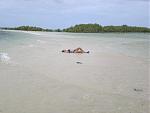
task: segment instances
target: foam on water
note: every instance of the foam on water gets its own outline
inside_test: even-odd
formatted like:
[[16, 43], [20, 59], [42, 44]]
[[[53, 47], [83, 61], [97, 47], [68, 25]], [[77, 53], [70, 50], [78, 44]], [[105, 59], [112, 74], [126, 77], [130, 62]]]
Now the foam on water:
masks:
[[8, 53], [0, 53], [0, 61], [3, 62], [8, 63], [9, 59], [10, 61], [10, 56], [9, 58]]

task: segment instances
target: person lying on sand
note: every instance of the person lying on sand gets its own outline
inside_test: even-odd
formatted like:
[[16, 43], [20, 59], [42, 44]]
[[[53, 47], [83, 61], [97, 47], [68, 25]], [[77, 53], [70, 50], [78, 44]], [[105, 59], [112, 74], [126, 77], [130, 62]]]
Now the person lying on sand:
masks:
[[62, 52], [67, 53], [89, 53], [89, 51], [85, 52], [82, 48], [78, 47], [80, 48], [77, 48], [73, 50], [68, 49], [66, 50], [62, 50]]

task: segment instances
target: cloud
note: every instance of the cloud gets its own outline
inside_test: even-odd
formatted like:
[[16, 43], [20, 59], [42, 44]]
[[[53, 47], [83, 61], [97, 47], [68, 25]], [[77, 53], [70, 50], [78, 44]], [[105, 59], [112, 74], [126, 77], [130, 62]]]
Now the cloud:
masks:
[[[8, 25], [8, 27], [10, 23], [15, 25], [19, 23], [18, 19], [20, 19], [20, 23], [25, 24], [27, 23], [32, 24], [30, 23], [37, 24], [46, 25], [50, 26], [55, 23], [55, 27], [59, 24], [64, 25], [68, 25], [79, 23], [85, 23], [83, 22], [89, 23], [94, 22], [105, 24], [126, 24], [130, 24], [137, 25], [138, 23], [145, 26], [147, 24], [148, 18], [148, 0], [0, 0], [0, 15], [1, 19], [0, 24], [3, 25], [4, 23]], [[12, 19], [14, 19], [13, 21], [12, 23]]]

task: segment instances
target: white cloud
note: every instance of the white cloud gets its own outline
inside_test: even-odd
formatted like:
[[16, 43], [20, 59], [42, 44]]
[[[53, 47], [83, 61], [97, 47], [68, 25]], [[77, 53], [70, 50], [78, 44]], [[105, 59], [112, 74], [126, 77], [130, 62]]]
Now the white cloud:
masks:
[[[33, 23], [36, 18], [36, 23], [40, 22], [44, 19], [48, 21], [56, 21], [56, 23], [68, 23], [68, 20], [75, 24], [75, 22], [81, 22], [81, 23], [85, 21], [88, 22], [94, 21], [99, 22], [113, 24], [122, 23], [120, 22], [129, 24], [133, 23], [140, 23], [144, 25], [146, 25], [146, 23], [148, 19], [147, 14], [148, 16], [148, 0], [0, 0], [0, 14], [1, 20], [6, 21], [5, 18], [7, 18], [7, 22], [8, 21], [12, 19], [25, 18], [27, 17], [29, 19], [24, 19], [22, 20], [27, 22], [25, 23]], [[0, 24], [2, 24], [1, 22], [0, 20]]]

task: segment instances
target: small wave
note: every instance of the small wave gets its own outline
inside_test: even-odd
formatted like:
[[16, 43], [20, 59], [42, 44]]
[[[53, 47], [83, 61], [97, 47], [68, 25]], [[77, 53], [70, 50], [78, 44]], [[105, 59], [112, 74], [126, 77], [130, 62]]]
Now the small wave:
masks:
[[9, 58], [8, 53], [0, 53], [0, 61], [3, 62], [8, 63], [9, 59], [10, 61], [10, 56]]

